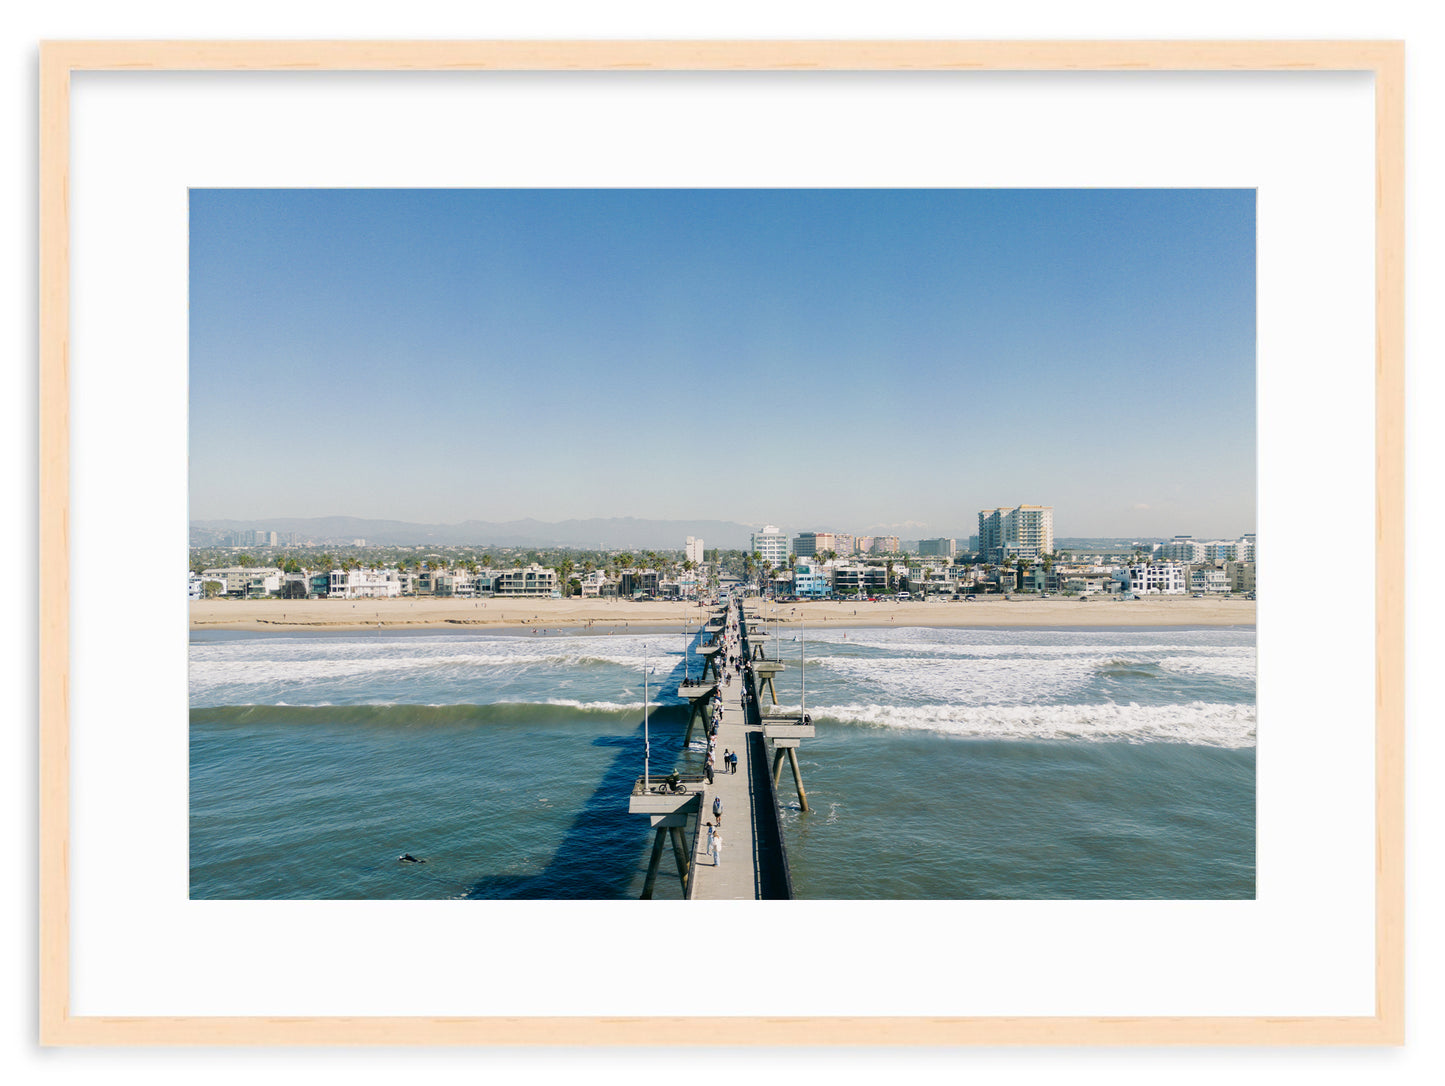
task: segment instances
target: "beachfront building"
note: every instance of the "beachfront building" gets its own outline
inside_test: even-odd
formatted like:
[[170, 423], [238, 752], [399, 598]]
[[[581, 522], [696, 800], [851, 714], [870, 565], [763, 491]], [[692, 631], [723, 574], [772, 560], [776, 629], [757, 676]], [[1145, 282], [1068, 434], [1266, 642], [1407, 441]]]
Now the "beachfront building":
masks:
[[495, 596], [504, 597], [519, 597], [523, 596], [542, 597], [550, 597], [559, 595], [556, 571], [534, 563], [526, 567], [497, 572], [493, 581], [492, 591]]
[[1021, 505], [1015, 508], [1000, 508], [979, 511], [979, 554], [982, 561], [1000, 563], [1008, 557], [1037, 559], [1054, 550], [1053, 507]]
[[1071, 572], [1060, 575], [1059, 588], [1063, 593], [1085, 595], [1116, 590], [1119, 584], [1108, 572]]
[[268, 596], [280, 592], [283, 571], [276, 567], [247, 567], [226, 567], [203, 570], [201, 576], [203, 582], [212, 581], [222, 584], [222, 595], [239, 598], [255, 598]]
[[202, 577], [194, 572], [188, 572], [188, 599], [193, 600], [197, 600], [203, 598], [204, 592], [204, 581]]
[[349, 570], [330, 570], [327, 596], [334, 599], [381, 598], [393, 598], [401, 595], [401, 582], [395, 570], [380, 570], [368, 568], [356, 568]]
[[838, 562], [833, 565], [832, 572], [833, 591], [839, 596], [863, 595], [873, 595], [887, 591], [887, 572], [884, 567], [852, 562]]
[[832, 591], [828, 572], [820, 563], [800, 561], [795, 566], [793, 572], [794, 579], [793, 594], [803, 598], [819, 598], [827, 595]]
[[701, 588], [700, 579], [694, 574], [685, 572], [669, 579], [665, 579], [660, 582], [660, 596], [665, 599], [689, 599], [696, 598]]
[[628, 569], [621, 572], [619, 594], [625, 597], [648, 596], [656, 596], [660, 593], [661, 575], [657, 570], [644, 570]]
[[616, 584], [608, 579], [604, 570], [593, 570], [580, 579], [581, 589], [581, 595], [585, 598], [596, 598], [616, 595]]
[[919, 557], [941, 556], [951, 558], [957, 554], [956, 540], [950, 538], [919, 540]]
[[952, 595], [958, 588], [949, 566], [932, 563], [919, 563], [908, 566], [903, 586], [911, 595], [925, 597], [929, 596]]
[[686, 540], [685, 549], [685, 560], [693, 562], [696, 566], [701, 566], [704, 561], [704, 539], [689, 536]]
[[790, 540], [786, 533], [779, 531], [775, 526], [768, 524], [761, 531], [752, 533], [752, 553], [760, 555], [760, 562], [770, 561], [775, 569], [786, 565], [790, 550]]
[[474, 572], [464, 569], [438, 570], [433, 577], [433, 594], [440, 597], [454, 597], [471, 598], [491, 594], [493, 572], [479, 570]]
[[1225, 570], [1210, 564], [1189, 568], [1189, 589], [1191, 593], [1215, 593], [1222, 594], [1229, 591], [1228, 580]]
[[1252, 563], [1256, 561], [1256, 538], [1254, 533], [1249, 533], [1240, 537], [1237, 543], [1235, 561]]
[[1252, 561], [1226, 562], [1225, 571], [1227, 585], [1230, 592], [1252, 594], [1256, 592], [1256, 564]]
[[1183, 595], [1186, 590], [1186, 568], [1182, 563], [1162, 562], [1130, 565], [1123, 570], [1124, 576], [1123, 580], [1127, 590], [1137, 595], [1156, 594]]

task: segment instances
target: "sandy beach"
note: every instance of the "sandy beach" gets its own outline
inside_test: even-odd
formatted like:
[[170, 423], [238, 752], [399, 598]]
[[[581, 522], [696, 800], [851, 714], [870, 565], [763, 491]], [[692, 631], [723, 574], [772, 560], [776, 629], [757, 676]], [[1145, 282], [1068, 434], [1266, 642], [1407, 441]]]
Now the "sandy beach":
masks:
[[[407, 598], [379, 600], [204, 600], [190, 603], [190, 629], [297, 631], [378, 628], [509, 630], [514, 629], [684, 629], [700, 624], [708, 609], [691, 602], [642, 602], [588, 599]], [[756, 602], [763, 615], [790, 624], [805, 622], [810, 626], [1041, 627], [1141, 626], [1253, 626], [1256, 620], [1256, 602], [1244, 599], [1159, 597], [1120, 601], [1112, 598], [1005, 599], [981, 597], [972, 602], [944, 600], [885, 603], [819, 602], [791, 603]]]

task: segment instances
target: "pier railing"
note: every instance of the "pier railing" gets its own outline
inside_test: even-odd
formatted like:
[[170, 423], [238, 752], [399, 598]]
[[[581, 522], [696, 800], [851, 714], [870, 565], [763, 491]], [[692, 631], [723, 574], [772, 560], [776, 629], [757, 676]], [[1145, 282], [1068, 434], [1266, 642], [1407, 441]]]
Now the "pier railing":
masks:
[[[699, 794], [706, 783], [704, 774], [689, 773], [675, 775], [669, 774], [651, 775], [645, 779], [641, 777], [636, 778], [631, 794], [637, 796], [653, 794], [666, 796], [671, 795]], [[674, 780], [687, 791], [672, 791], [669, 782]]]

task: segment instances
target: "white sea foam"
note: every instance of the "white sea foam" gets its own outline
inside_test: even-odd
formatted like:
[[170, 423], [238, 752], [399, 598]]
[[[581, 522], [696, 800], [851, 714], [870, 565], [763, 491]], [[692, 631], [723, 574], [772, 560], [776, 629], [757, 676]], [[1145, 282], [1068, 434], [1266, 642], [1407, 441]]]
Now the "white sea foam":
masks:
[[894, 700], [981, 704], [1057, 698], [1079, 691], [1093, 680], [1099, 661], [1097, 657], [1079, 656], [1071, 659], [1042, 661], [1031, 659], [994, 660], [973, 665], [954, 659], [920, 658], [889, 659], [850, 657], [829, 657], [815, 661], [823, 672], [840, 677], [860, 693], [885, 695]]
[[[543, 704], [587, 710], [604, 711], [631, 712], [642, 713], [645, 704], [640, 700], [636, 702], [621, 702], [601, 700], [594, 701], [560, 698], [546, 698]], [[687, 703], [672, 699], [664, 700], [656, 698], [649, 704], [652, 710]]]
[[1165, 657], [1158, 662], [1163, 669], [1182, 674], [1205, 676], [1215, 676], [1254, 681], [1257, 676], [1257, 662], [1255, 653], [1251, 650], [1246, 654], [1234, 656], [1210, 656], [1198, 655]]
[[1196, 702], [1180, 705], [1100, 704], [1095, 705], [987, 706], [944, 704], [913, 706], [858, 704], [809, 707], [816, 722], [832, 720], [873, 726], [936, 732], [967, 738], [1023, 740], [1068, 740], [1178, 743], [1233, 748], [1254, 747], [1256, 740], [1257, 713], [1253, 705]]

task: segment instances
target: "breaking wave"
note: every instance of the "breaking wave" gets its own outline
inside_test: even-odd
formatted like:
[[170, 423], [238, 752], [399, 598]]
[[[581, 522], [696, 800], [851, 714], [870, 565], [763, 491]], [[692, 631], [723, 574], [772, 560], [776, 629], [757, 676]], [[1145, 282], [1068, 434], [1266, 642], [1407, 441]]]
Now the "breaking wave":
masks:
[[1161, 742], [1233, 748], [1255, 747], [1257, 718], [1254, 705], [1193, 702], [1180, 705], [1101, 704], [1095, 705], [1007, 706], [932, 705], [908, 706], [861, 704], [809, 707], [815, 721], [936, 732], [964, 738], [1015, 740], [1076, 740], [1142, 743]]

